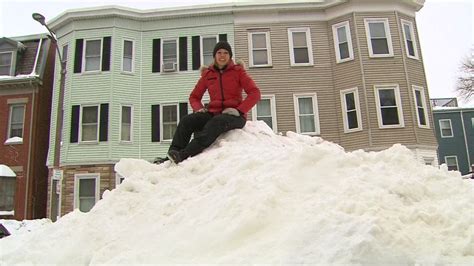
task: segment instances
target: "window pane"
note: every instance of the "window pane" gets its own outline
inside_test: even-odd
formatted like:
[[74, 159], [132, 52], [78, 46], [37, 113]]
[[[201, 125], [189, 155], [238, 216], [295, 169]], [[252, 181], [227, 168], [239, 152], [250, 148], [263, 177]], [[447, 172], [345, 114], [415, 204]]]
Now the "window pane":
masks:
[[389, 54], [389, 51], [387, 39], [371, 39], [373, 55], [374, 54]]
[[131, 139], [131, 125], [129, 124], [122, 124], [121, 129], [121, 140], [124, 141], [130, 141]]
[[216, 37], [206, 37], [204, 38], [203, 39], [203, 52], [206, 53], [211, 53], [212, 55], [213, 49], [214, 47], [217, 42], [216, 39]]
[[124, 141], [130, 141], [131, 139], [131, 107], [125, 106], [123, 106], [122, 109], [121, 128], [121, 140]]
[[0, 211], [10, 211], [14, 210], [14, 203], [16, 183], [16, 177], [1, 177], [0, 175]]
[[12, 57], [12, 53], [0, 53], [0, 75], [10, 75], [11, 61]]
[[62, 58], [63, 62], [67, 62], [68, 58], [68, 45], [64, 45], [62, 51]]
[[346, 43], [340, 43], [339, 45], [340, 57], [341, 59], [345, 59], [350, 57], [349, 53], [349, 49], [347, 41]]
[[124, 58], [123, 61], [123, 71], [131, 72], [132, 70], [132, 59], [130, 58]]
[[296, 48], [294, 49], [295, 63], [309, 63], [308, 49], [306, 48]]
[[457, 165], [457, 158], [455, 157], [446, 157], [446, 163], [448, 167], [448, 170], [453, 171], [454, 171], [458, 170]]
[[422, 101], [421, 92], [418, 90], [416, 90], [415, 93], [416, 103], [417, 107], [422, 107], [423, 105], [422, 106]]
[[12, 106], [11, 108], [10, 127], [9, 137], [18, 137], [22, 138], [23, 136], [23, 129], [24, 113], [25, 107], [22, 105], [18, 105], [16, 106]]
[[409, 25], [408, 24], [404, 24], [403, 27], [404, 27], [405, 35], [406, 40], [410, 40], [411, 42], [411, 29]]
[[314, 115], [308, 115], [304, 116], [300, 116], [300, 120], [301, 132], [315, 132], [315, 126], [314, 119]]
[[386, 36], [385, 31], [385, 27], [383, 22], [370, 22], [369, 25], [370, 34], [371, 38], [385, 38]]
[[12, 123], [23, 123], [24, 115], [24, 106], [12, 106], [12, 117], [11, 119]]
[[412, 41], [407, 41], [408, 52], [410, 56], [415, 56], [414, 48], [413, 43]]
[[270, 99], [261, 99], [257, 104], [257, 115], [260, 116], [271, 116], [271, 108]]
[[345, 97], [347, 109], [348, 111], [356, 109], [355, 108], [355, 104], [354, 93], [348, 93], [344, 95], [346, 96]]
[[261, 50], [257, 51], [254, 51], [253, 54], [253, 64], [256, 65], [264, 65], [268, 64], [268, 60], [267, 51], [265, 50]]
[[133, 42], [131, 41], [124, 41], [124, 57], [128, 57], [131, 58], [133, 54]]
[[82, 128], [82, 140], [85, 141], [92, 141], [97, 140], [97, 124], [92, 124], [94, 125], [83, 125]]
[[176, 106], [163, 106], [163, 122], [176, 122], [177, 120], [177, 110]]
[[170, 63], [168, 62], [176, 63], [177, 61], [177, 53], [176, 40], [173, 40], [169, 41], [164, 41], [163, 44], [163, 63]]
[[298, 98], [299, 112], [300, 115], [307, 114], [314, 114], [313, 111], [313, 103], [312, 98]]
[[83, 107], [83, 111], [82, 122], [85, 123], [97, 123], [98, 121], [98, 107], [96, 106], [91, 106], [89, 107]]
[[349, 129], [357, 128], [358, 127], [357, 112], [355, 111], [351, 111], [347, 113], [348, 125]]
[[80, 179], [79, 184], [79, 196], [82, 197], [95, 197], [95, 188], [96, 180], [94, 179], [89, 179]]
[[306, 32], [293, 32], [293, 46], [296, 47], [307, 47], [306, 34]]
[[398, 111], [396, 107], [394, 108], [383, 108], [381, 109], [382, 119], [383, 125], [398, 125], [399, 123], [398, 115]]
[[425, 115], [424, 114], [424, 109], [420, 107], [418, 109], [418, 114], [419, 120], [421, 125], [426, 125]]
[[264, 34], [252, 34], [252, 44], [253, 48], [262, 49], [266, 49], [266, 35]]
[[343, 27], [341, 27], [337, 28], [337, 34], [339, 43], [343, 43], [348, 41], [347, 40], [346, 29], [344, 25]]
[[383, 90], [379, 90], [380, 105], [383, 107], [384, 106], [396, 106], [395, 93], [396, 92], [392, 89], [381, 89]]
[[86, 41], [86, 45], [85, 60], [86, 58], [85, 66], [85, 70], [88, 71], [92, 71], [99, 70], [100, 68], [100, 61], [101, 45], [101, 41], [99, 40], [94, 40], [92, 41]]

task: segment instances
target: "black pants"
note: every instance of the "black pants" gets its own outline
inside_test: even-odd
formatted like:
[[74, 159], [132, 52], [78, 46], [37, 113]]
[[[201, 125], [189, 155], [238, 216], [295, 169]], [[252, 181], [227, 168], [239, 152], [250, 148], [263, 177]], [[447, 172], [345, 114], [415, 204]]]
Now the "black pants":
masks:
[[[239, 129], [244, 127], [246, 122], [245, 118], [241, 116], [236, 116], [225, 114], [214, 115], [209, 113], [196, 112], [185, 116], [180, 120], [175, 133], [169, 150], [175, 150], [180, 151], [184, 158], [184, 159], [190, 156], [194, 156], [202, 152], [206, 148], [210, 146], [219, 136], [221, 134], [233, 129]], [[194, 138], [190, 141], [191, 137], [194, 132]]]

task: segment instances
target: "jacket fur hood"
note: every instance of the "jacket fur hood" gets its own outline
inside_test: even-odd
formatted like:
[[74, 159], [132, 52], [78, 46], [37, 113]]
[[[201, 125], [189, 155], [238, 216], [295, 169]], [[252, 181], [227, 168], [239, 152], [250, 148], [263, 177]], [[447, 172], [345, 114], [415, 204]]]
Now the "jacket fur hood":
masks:
[[[236, 65], [240, 66], [242, 69], [246, 70], [246, 66], [244, 61], [240, 59], [236, 59], [235, 64]], [[207, 69], [212, 66], [212, 64], [210, 65], [201, 65], [200, 69], [201, 77]]]

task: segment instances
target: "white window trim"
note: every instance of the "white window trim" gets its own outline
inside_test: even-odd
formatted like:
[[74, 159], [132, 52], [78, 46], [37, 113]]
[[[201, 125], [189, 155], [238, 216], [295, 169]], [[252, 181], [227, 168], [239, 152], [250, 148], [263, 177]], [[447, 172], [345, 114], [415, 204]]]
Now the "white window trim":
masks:
[[[440, 134], [441, 138], [450, 138], [454, 137], [454, 134], [452, 126], [451, 119], [441, 119], [438, 121], [440, 128]], [[442, 122], [443, 122], [446, 121], [449, 123], [449, 127], [451, 132], [451, 135], [444, 135], [443, 132]]]
[[[119, 137], [119, 142], [124, 143], [132, 143], [133, 141], [133, 129], [134, 121], [133, 116], [134, 118], [134, 109], [133, 105], [127, 104], [123, 104], [121, 105], [120, 106], [120, 114], [119, 118], [120, 118], [119, 126], [120, 130]], [[131, 117], [130, 124], [130, 141], [122, 140], [122, 115], [123, 107], [130, 107], [130, 113]]]
[[79, 207], [79, 183], [81, 179], [95, 179], [95, 205], [100, 199], [100, 174], [98, 173], [89, 173], [87, 174], [75, 174], [74, 177], [74, 209], [78, 209]]
[[[417, 60], [419, 60], [417, 44], [417, 42], [415, 38], [414, 29], [413, 23], [410, 21], [406, 21], [408, 20], [401, 19], [402, 29], [403, 36], [404, 40], [407, 57]], [[413, 44], [414, 54], [416, 55], [412, 56], [410, 55], [406, 38], [406, 34], [404, 25], [408, 25], [410, 29], [410, 36], [412, 40]]]
[[451, 155], [449, 156], [444, 156], [444, 163], [446, 164], [447, 168], [448, 166], [447, 162], [448, 158], [454, 158], [456, 162], [456, 166], [457, 170], [455, 171], [459, 171], [459, 164], [458, 159], [456, 155]]
[[[82, 68], [81, 68], [83, 73], [97, 73], [102, 71], [102, 67], [103, 49], [103, 40], [100, 38], [96, 38], [92, 39], [85, 39], [84, 41], [84, 45], [82, 59]], [[87, 71], [86, 68], [86, 59], [87, 43], [91, 41], [100, 41], [100, 52], [99, 65], [99, 69], [97, 70], [93, 70]]]
[[[415, 111], [418, 123], [418, 126], [421, 128], [425, 128], [429, 129], [430, 128], [430, 124], [428, 116], [428, 111], [427, 107], [425, 94], [424, 92], [424, 88], [420, 86], [412, 85], [415, 108]], [[416, 96], [416, 91], [420, 91], [422, 103], [422, 107], [424, 111], [424, 115], [423, 113], [426, 123], [426, 125], [422, 125], [420, 122], [419, 116], [418, 113], [418, 108]]]
[[[277, 123], [276, 108], [276, 100], [275, 95], [261, 95], [261, 99], [269, 99], [270, 101], [271, 115], [273, 128], [273, 132], [278, 133]], [[255, 105], [252, 109], [252, 119], [253, 121], [257, 121], [257, 105]]]
[[175, 106], [177, 114], [177, 123], [178, 125], [180, 120], [179, 117], [179, 103], [163, 103], [161, 104], [160, 105], [160, 142], [170, 142], [173, 140], [171, 139], [166, 139], [162, 138], [164, 137], [163, 118], [163, 107], [168, 106]]
[[[364, 21], [366, 33], [367, 43], [368, 48], [369, 52], [369, 57], [377, 58], [380, 57], [394, 57], [392, 41], [390, 30], [388, 18], [365, 18]], [[386, 36], [389, 53], [387, 54], [374, 54], [373, 52], [371, 38], [369, 24], [369, 23], [373, 22], [380, 22], [384, 23], [384, 25]]]
[[[354, 60], [352, 41], [349, 21], [345, 21], [340, 23], [332, 25], [335, 52], [336, 54], [336, 61], [337, 63], [341, 63], [349, 61]], [[342, 27], [346, 28], [345, 29], [346, 35], [348, 41], [349, 57], [344, 59], [341, 59], [340, 51], [339, 46], [339, 38], [337, 32], [337, 30]]]
[[[249, 66], [252, 67], [270, 67], [272, 66], [271, 47], [270, 36], [270, 32], [266, 31], [258, 31], [254, 32], [248, 32], [248, 44], [249, 62]], [[266, 47], [268, 62], [267, 64], [263, 64], [257, 65], [254, 64], [253, 49], [253, 40], [252, 35], [254, 34], [265, 34], [266, 43]]]
[[10, 67], [9, 76], [15, 76], [16, 59], [16, 52], [11, 51], [8, 51], [4, 52], [0, 52], [0, 54], [5, 54], [10, 53], [11, 55]]
[[202, 35], [204, 36], [200, 36], [200, 61], [202, 65], [205, 65], [204, 59], [203, 40], [205, 38], [210, 38], [214, 37], [216, 39], [216, 43], [219, 42], [219, 36], [217, 35]]
[[[355, 132], [363, 130], [362, 126], [361, 111], [359, 97], [358, 92], [358, 88], [357, 87], [339, 91], [340, 92], [341, 104], [343, 119], [344, 127], [344, 133], [348, 133]], [[358, 123], [357, 127], [355, 128], [350, 129], [348, 120], [347, 115], [348, 109], [347, 111], [347, 106], [345, 98], [345, 95], [350, 93], [354, 93], [354, 97], [356, 112]]]
[[123, 179], [125, 179], [125, 177], [116, 172], [115, 176], [116, 178], [115, 177], [116, 181], [116, 184], [115, 184], [117, 188], [121, 183], [120, 180]]
[[[54, 177], [53, 176], [50, 180], [50, 184], [51, 194], [55, 192], [57, 189], [58, 188], [53, 186], [54, 182], [52, 181], [58, 181], [57, 185], [59, 186], [58, 205], [57, 213], [57, 217], [55, 217], [53, 218], [59, 219], [60, 216], [61, 218], [61, 212], [62, 196], [63, 192], [62, 183], [63, 177], [62, 177], [59, 179], [54, 179]], [[52, 206], [52, 198], [51, 195], [49, 195], [51, 198], [48, 199], [50, 206]], [[53, 211], [51, 207], [49, 210], [49, 215], [52, 216]]]
[[[375, 85], [374, 87], [375, 93], [375, 97], [377, 109], [377, 116], [378, 120], [379, 128], [403, 128], [404, 126], [404, 119], [402, 107], [402, 103], [400, 94], [399, 85], [397, 84], [393, 84], [391, 85]], [[382, 115], [381, 112], [381, 108], [379, 92], [380, 89], [394, 89], [395, 95], [396, 107], [397, 105], [399, 124], [397, 125], [383, 125]]]
[[[288, 28], [289, 54], [290, 52], [290, 65], [293, 66], [314, 66], [313, 55], [311, 40], [310, 28], [308, 27], [302, 27], [300, 28]], [[308, 51], [309, 63], [295, 63], [294, 47], [293, 43], [293, 37], [292, 33], [295, 32], [305, 32], [306, 34], [306, 39]]]
[[[12, 121], [13, 109], [14, 107], [23, 106], [23, 112], [22, 131], [22, 137], [20, 138], [24, 139], [25, 138], [24, 134], [25, 130], [25, 126], [26, 108], [26, 104], [11, 104], [9, 107], [9, 114], [8, 127], [8, 131], [7, 135], [8, 139], [12, 138], [15, 136], [11, 136], [11, 129]], [[15, 142], [15, 144], [19, 144], [23, 142], [22, 141], [20, 142]]]
[[[307, 135], [320, 135], [319, 113], [318, 109], [317, 98], [317, 94], [315, 93], [304, 93], [302, 94], [295, 94], [293, 95], [294, 101], [294, 109], [295, 113], [296, 129], [297, 133]], [[300, 128], [299, 111], [298, 99], [301, 98], [306, 98], [310, 96], [313, 100], [314, 121], [315, 125], [315, 132], [301, 132]]]
[[[131, 39], [124, 38], [122, 41], [122, 46], [121, 67], [121, 71], [128, 74], [136, 72], [135, 71], [135, 40]], [[131, 67], [131, 71], [125, 70], [124, 69], [124, 61], [125, 43], [127, 41], [128, 41], [132, 43], [132, 50]]]
[[[79, 130], [79, 143], [86, 144], [96, 144], [99, 142], [100, 122], [100, 115], [101, 109], [99, 104], [92, 104], [88, 105], [81, 105], [80, 108]], [[97, 129], [96, 140], [84, 141], [82, 139], [82, 121], [84, 112], [83, 109], [85, 107], [94, 107], [94, 106], [98, 108], [97, 117]]]
[[173, 72], [177, 72], [179, 69], [179, 60], [180, 56], [179, 51], [179, 39], [177, 38], [166, 38], [168, 39], [163, 39], [160, 43], [160, 65], [160, 69], [161, 73], [167, 73], [163, 68], [164, 63], [163, 61], [164, 51], [163, 47], [165, 42], [168, 41], [175, 41], [176, 45], [175, 44], [176, 52], [176, 70]]

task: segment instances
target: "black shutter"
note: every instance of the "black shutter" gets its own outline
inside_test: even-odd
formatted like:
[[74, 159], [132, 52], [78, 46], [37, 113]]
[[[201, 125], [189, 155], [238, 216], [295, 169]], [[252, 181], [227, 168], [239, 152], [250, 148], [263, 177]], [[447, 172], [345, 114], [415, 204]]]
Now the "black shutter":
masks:
[[102, 71], [108, 71], [110, 70], [110, 66], [111, 48], [111, 38], [110, 36], [108, 37], [104, 37], [103, 40], [103, 44], [102, 51], [103, 49], [102, 58]]
[[99, 136], [99, 141], [107, 141], [108, 135], [108, 124], [109, 104], [105, 103], [107, 104], [101, 104], [100, 107], [100, 117]]
[[179, 40], [179, 52], [180, 56], [179, 61], [179, 70], [182, 71], [186, 71], [188, 66], [187, 65], [187, 37], [180, 37]]
[[192, 64], [193, 70], [197, 70], [199, 69], [201, 65], [200, 58], [201, 58], [200, 53], [200, 36], [192, 36]]
[[160, 140], [160, 105], [152, 105], [151, 124], [152, 122], [152, 142], [159, 142]]
[[71, 143], [77, 143], [78, 141], [79, 126], [80, 106], [78, 105], [73, 105], [72, 108], [71, 123], [70, 142]]
[[76, 39], [75, 51], [74, 68], [74, 73], [81, 73], [82, 71], [82, 65], [83, 47], [83, 39]]
[[227, 41], [227, 34], [219, 34], [219, 41]]
[[179, 103], [179, 117], [180, 119], [184, 117], [184, 116], [188, 114], [188, 103], [186, 102], [182, 103]]
[[162, 71], [160, 69], [161, 48], [161, 39], [153, 39], [152, 52], [152, 71], [153, 73]]

